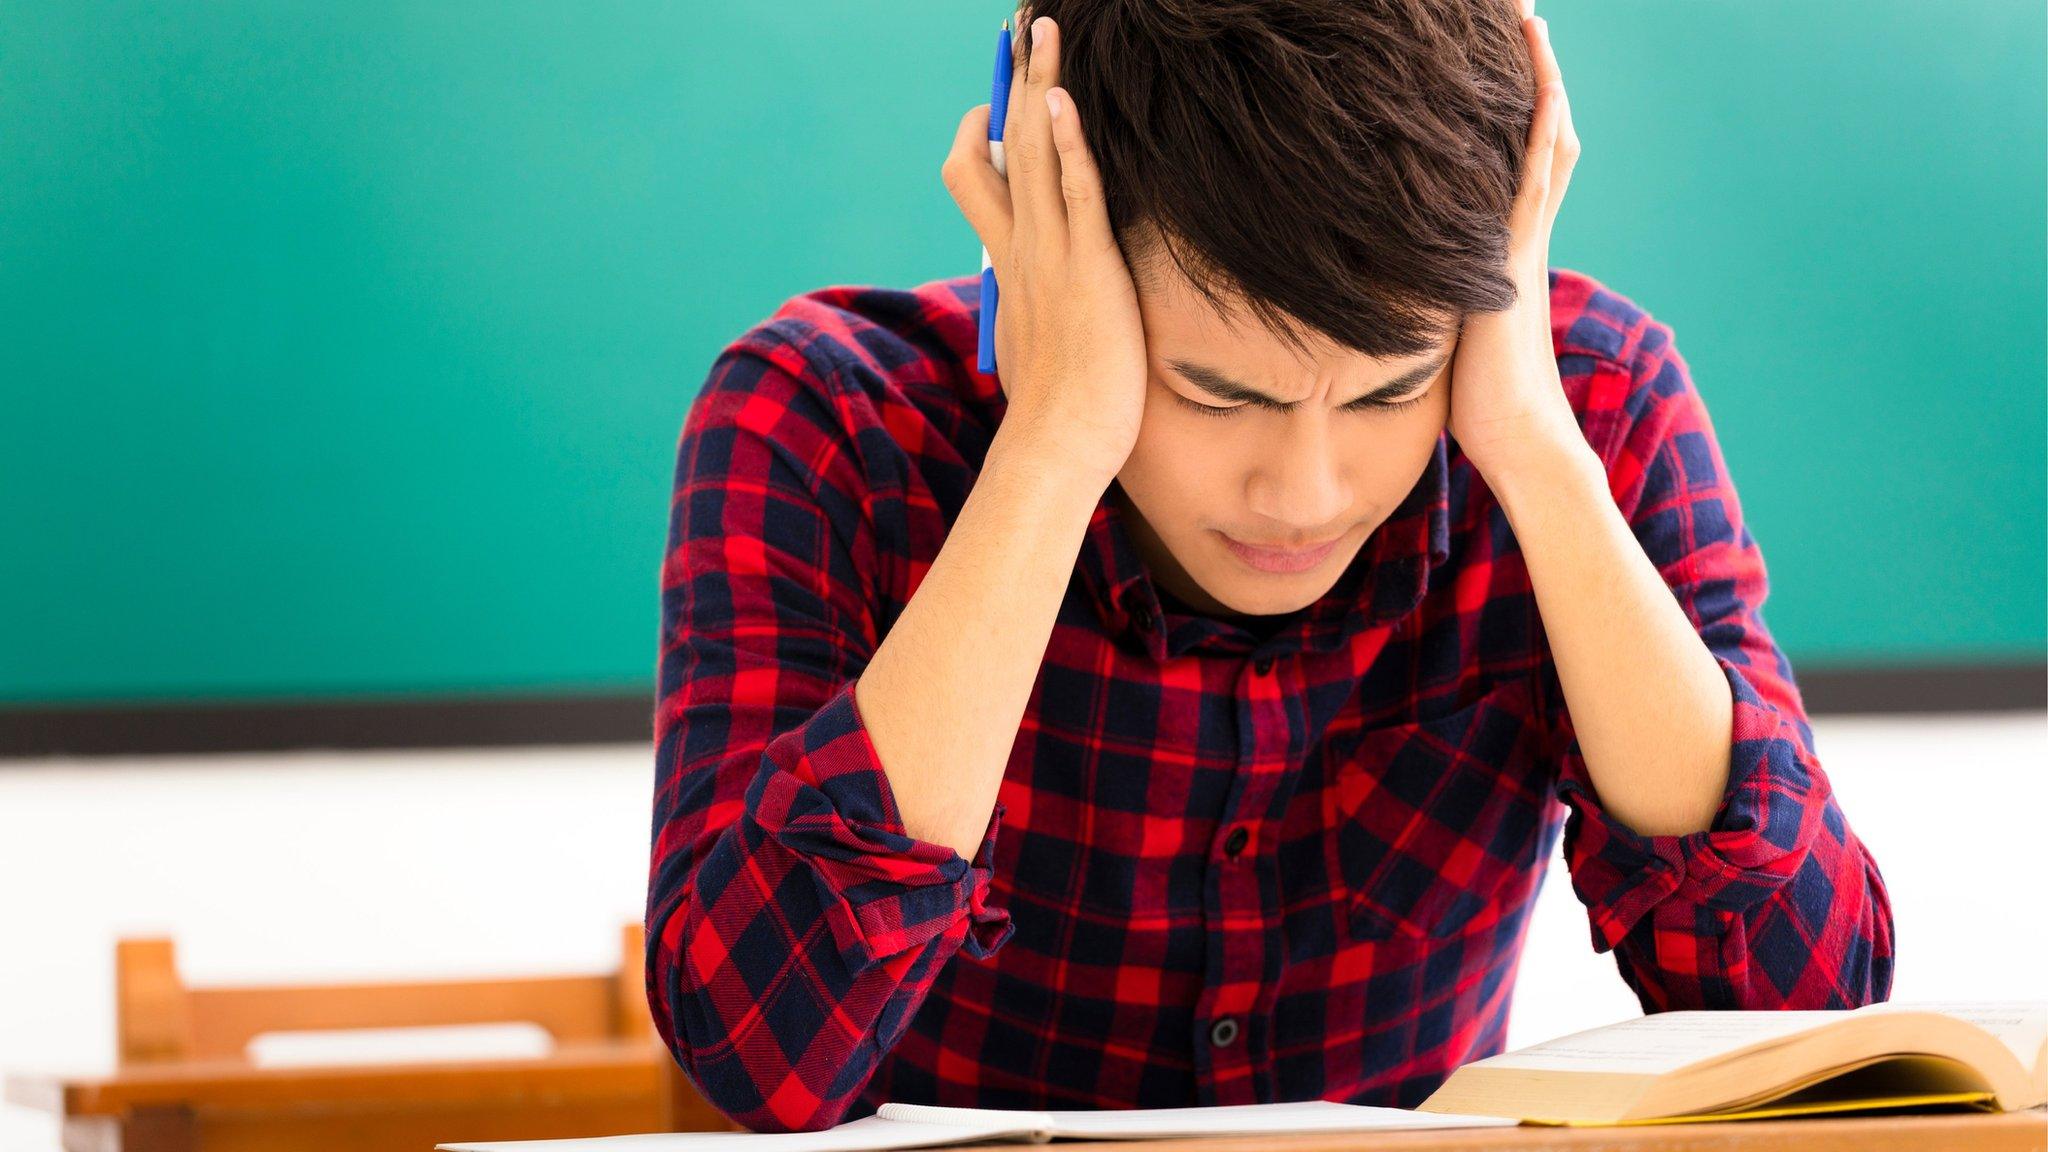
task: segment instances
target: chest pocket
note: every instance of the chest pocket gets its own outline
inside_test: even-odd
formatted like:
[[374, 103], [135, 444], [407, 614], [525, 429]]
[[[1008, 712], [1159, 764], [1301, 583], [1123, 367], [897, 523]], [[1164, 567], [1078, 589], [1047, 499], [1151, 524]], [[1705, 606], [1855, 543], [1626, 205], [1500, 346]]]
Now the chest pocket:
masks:
[[1471, 704], [1435, 718], [1365, 730], [1333, 776], [1333, 835], [1328, 838], [1333, 889], [1352, 936], [1359, 939], [1439, 939], [1485, 928], [1514, 912], [1499, 901], [1522, 897], [1539, 861], [1547, 786], [1536, 770], [1542, 736], [1529, 680], [1520, 677], [1496, 686]]

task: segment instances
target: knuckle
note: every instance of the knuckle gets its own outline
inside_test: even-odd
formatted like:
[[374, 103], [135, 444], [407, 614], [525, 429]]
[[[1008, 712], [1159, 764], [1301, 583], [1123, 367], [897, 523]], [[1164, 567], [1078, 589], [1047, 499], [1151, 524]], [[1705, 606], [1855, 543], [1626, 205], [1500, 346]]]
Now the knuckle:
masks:
[[1005, 145], [1005, 156], [1006, 166], [1013, 166], [1021, 172], [1029, 173], [1036, 170], [1043, 159], [1038, 145], [1028, 140], [1019, 140]]

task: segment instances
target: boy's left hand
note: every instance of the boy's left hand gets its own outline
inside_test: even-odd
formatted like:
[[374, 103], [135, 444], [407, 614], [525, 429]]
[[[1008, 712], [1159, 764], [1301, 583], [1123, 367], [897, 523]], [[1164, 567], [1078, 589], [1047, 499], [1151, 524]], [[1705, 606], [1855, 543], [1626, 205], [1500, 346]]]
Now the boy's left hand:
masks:
[[1523, 32], [1533, 58], [1538, 93], [1518, 191], [1511, 213], [1509, 272], [1517, 287], [1517, 301], [1507, 309], [1468, 315], [1462, 328], [1452, 365], [1449, 433], [1483, 477], [1496, 480], [1523, 458], [1585, 443], [1563, 389], [1551, 334], [1547, 250], [1555, 218], [1580, 148], [1571, 122], [1560, 71], [1547, 35], [1547, 22], [1533, 14], [1533, 0], [1525, 0]]

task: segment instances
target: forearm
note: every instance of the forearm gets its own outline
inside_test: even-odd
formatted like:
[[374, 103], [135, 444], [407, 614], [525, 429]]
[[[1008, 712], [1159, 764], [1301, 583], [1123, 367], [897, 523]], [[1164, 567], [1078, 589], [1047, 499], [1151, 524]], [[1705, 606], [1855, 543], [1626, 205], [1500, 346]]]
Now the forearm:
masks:
[[[650, 967], [650, 1003], [658, 1031], [701, 1093], [725, 1115], [755, 1132], [816, 1130], [838, 1124], [923, 1002], [940, 967], [955, 955], [963, 928], [927, 937], [880, 960], [864, 954], [850, 966], [839, 948], [803, 948], [733, 952], [730, 943], [777, 932], [797, 936], [831, 927], [838, 915], [813, 883], [785, 883], [807, 864], [773, 838], [754, 840], [736, 825], [714, 842], [704, 858], [711, 874], [722, 877], [752, 871], [773, 881], [729, 883], [718, 903], [707, 905], [691, 890], [660, 920]], [[790, 1081], [807, 1087], [804, 1091], [776, 1091]], [[828, 1020], [818, 1019], [819, 1007], [829, 1007]], [[741, 901], [731, 893], [751, 889]]]
[[1053, 452], [1006, 424], [997, 434], [983, 470], [934, 562], [855, 684], [855, 698], [909, 834], [970, 854], [982, 838], [1094, 506], [1108, 483], [1063, 466]]
[[[1561, 430], [1530, 435], [1490, 458], [1481, 475], [1500, 503], [1527, 569], [1548, 646], [1542, 730], [1555, 767], [1555, 794], [1567, 809], [1561, 843], [1575, 893], [1586, 908], [1595, 950], [1610, 951], [1647, 1012], [1681, 1008], [1836, 1008], [1885, 999], [1892, 979], [1892, 915], [1882, 876], [1833, 796], [1784, 653], [1763, 623], [1762, 608], [1769, 591], [1762, 551], [1747, 526], [1709, 415], [1666, 325], [1642, 315], [1621, 335], [1619, 359], [1568, 385], [1574, 416]], [[1617, 299], [1606, 298], [1599, 319], [1605, 324]]]
[[1542, 451], [1486, 480], [1500, 500], [1524, 556], [1566, 704], [1598, 796], [1611, 814], [1642, 835], [1679, 834], [1707, 829], [1728, 782], [1733, 702], [1725, 675], [1613, 500], [1600, 459], [1581, 441]]

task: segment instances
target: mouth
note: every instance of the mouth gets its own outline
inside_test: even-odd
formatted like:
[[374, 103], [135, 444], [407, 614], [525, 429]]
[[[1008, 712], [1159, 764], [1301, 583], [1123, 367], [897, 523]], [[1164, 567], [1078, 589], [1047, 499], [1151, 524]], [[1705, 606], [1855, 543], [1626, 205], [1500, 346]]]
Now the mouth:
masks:
[[1325, 561], [1342, 541], [1342, 536], [1305, 549], [1290, 549], [1248, 544], [1219, 531], [1217, 535], [1237, 558], [1252, 568], [1269, 573], [1289, 573], [1310, 570]]

